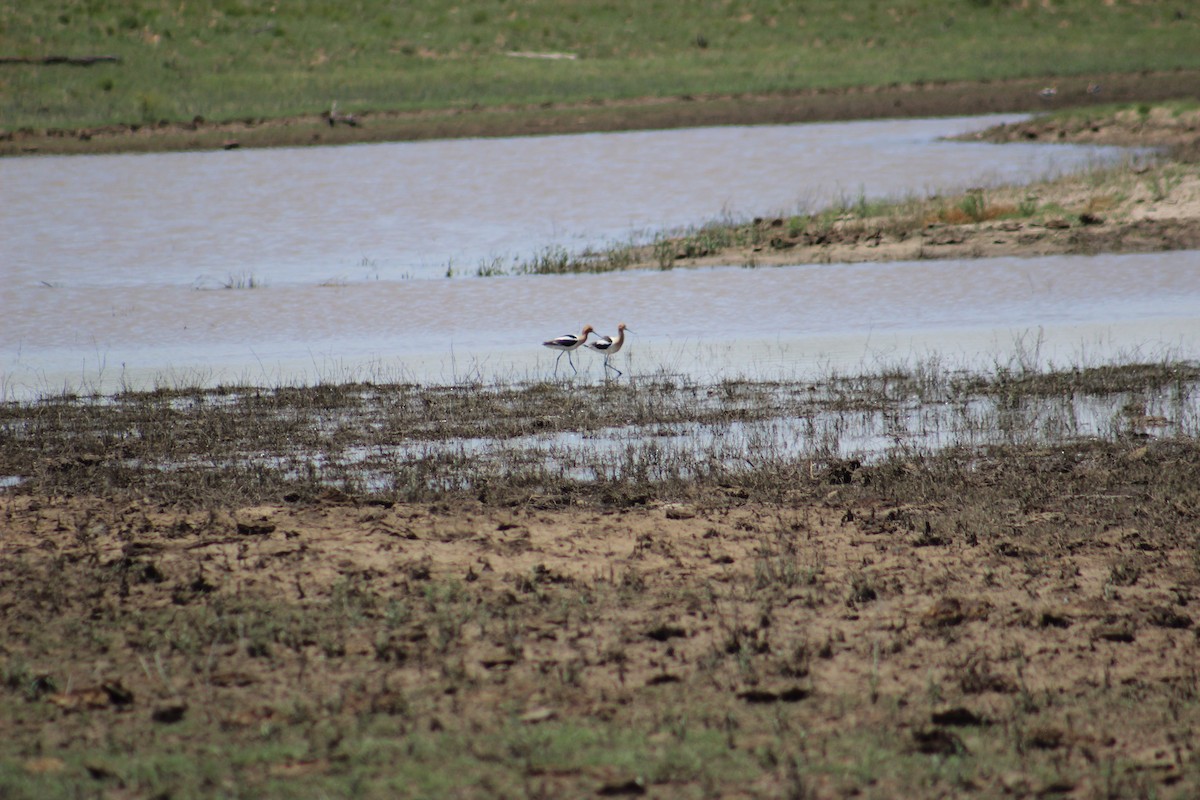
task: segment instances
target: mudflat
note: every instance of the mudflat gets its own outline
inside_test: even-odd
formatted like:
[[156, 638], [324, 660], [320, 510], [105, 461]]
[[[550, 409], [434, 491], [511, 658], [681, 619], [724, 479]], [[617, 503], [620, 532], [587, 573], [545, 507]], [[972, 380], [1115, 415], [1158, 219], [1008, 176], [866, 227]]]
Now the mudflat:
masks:
[[[586, 387], [528, 385], [507, 420], [485, 404], [513, 397], [471, 385], [434, 392], [382, 386], [226, 390], [127, 395], [90, 411], [68, 398], [5, 410], [5, 472], [24, 477], [0, 496], [0, 604], [3, 608], [0, 780], [7, 796], [404, 796], [1077, 797], [1192, 796], [1200, 785], [1195, 736], [1198, 714], [1196, 600], [1200, 587], [1200, 455], [1190, 431], [1196, 367], [1165, 365], [1039, 375], [1017, 371], [975, 387], [996, 409], [995, 425], [1055, 426], [1039, 401], [1090, 391], [1117, 397], [1174, 397], [1169, 418], [1147, 401], [1124, 400], [1112, 436], [923, 451], [897, 447], [873, 463], [752, 448], [734, 465], [706, 455], [676, 468], [653, 442], [664, 426], [637, 408], [659, 396], [708, 398], [676, 408], [678, 420], [705, 411], [733, 423], [822, 388], [761, 385]], [[584, 480], [540, 466], [537, 451], [395, 459], [387, 449], [412, 437], [497, 435], [505, 428], [586, 433], [609, 420], [565, 412], [560, 393], [608, 394], [609, 412], [632, 416], [646, 440]], [[832, 406], [887, 409], [931, 388], [932, 375], [892, 375], [838, 383]], [[390, 479], [389, 488], [351, 487], [360, 452]], [[305, 471], [305, 447], [323, 453]], [[417, 405], [387, 411], [396, 395]]]
[[[688, 502], [647, 500], [636, 507], [502, 507], [467, 501], [428, 504], [356, 502], [349, 498], [196, 511], [122, 498], [9, 496], [3, 500], [5, 786], [76, 785], [111, 796], [147, 796], [163, 791], [306, 795], [313, 786], [336, 792], [355, 780], [372, 796], [613, 794], [837, 797], [846, 795], [1187, 796], [1196, 789], [1196, 520], [1200, 512], [1195, 446], [1142, 445], [1025, 454], [1018, 482], [1007, 458], [985, 459], [955, 482], [916, 460], [891, 476], [869, 467], [799, 476], [780, 503], [748, 500], [734, 487]], [[920, 503], [888, 498], [896, 483], [933, 483]]]

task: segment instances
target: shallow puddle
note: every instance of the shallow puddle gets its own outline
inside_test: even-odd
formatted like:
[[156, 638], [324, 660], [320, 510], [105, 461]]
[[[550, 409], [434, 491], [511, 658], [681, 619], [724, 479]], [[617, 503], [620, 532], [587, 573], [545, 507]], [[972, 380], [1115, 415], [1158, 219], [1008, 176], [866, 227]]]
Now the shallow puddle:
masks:
[[[463, 464], [463, 483], [482, 472], [520, 470], [531, 466], [573, 481], [625, 480], [636, 473], [653, 481], [694, 478], [697, 472], [718, 469], [732, 474], [810, 458], [813, 467], [824, 469], [832, 462], [848, 459], [870, 462], [898, 454], [931, 454], [950, 447], [975, 448], [1006, 445], [1059, 445], [1080, 440], [1188, 436], [1200, 435], [1200, 387], [1190, 385], [1150, 396], [1122, 392], [1104, 396], [1082, 395], [1024, 399], [1014, 405], [989, 395], [952, 403], [901, 402], [884, 408], [836, 411], [816, 407], [804, 414], [749, 422], [660, 424], [501, 439], [473, 438], [412, 442], [394, 446], [353, 448], [330, 460], [327, 454], [295, 454], [293, 463], [319, 463], [322, 470], [355, 473], [369, 491], [393, 492], [408, 473], [407, 466], [430, 459]], [[453, 469], [446, 469], [442, 477], [453, 476]]]
[[[1016, 389], [1020, 382], [981, 393], [952, 388], [953, 376], [944, 374], [924, 387], [920, 379], [871, 377], [830, 380], [820, 385], [730, 383], [707, 387], [664, 381], [615, 403], [614, 424], [591, 428], [584, 418], [573, 424], [543, 417], [547, 409], [518, 404], [509, 419], [484, 418], [470, 424], [454, 417], [438, 419], [450, 406], [425, 419], [404, 410], [411, 387], [353, 389], [339, 394], [336, 406], [292, 405], [283, 396], [191, 395], [186, 404], [167, 403], [180, 412], [176, 423], [185, 429], [213, 415], [249, 416], [266, 430], [284, 422], [292, 433], [269, 446], [253, 436], [222, 451], [187, 454], [172, 447], [161, 459], [129, 459], [123, 466], [167, 471], [221, 469], [272, 470], [298, 481], [310, 480], [351, 491], [386, 494], [467, 489], [488, 481], [599, 482], [630, 480], [655, 483], [784, 468], [828, 470], [847, 460], [874, 463], [886, 458], [917, 459], [953, 447], [978, 452], [994, 446], [1064, 447], [1082, 441], [1150, 441], [1200, 436], [1200, 386], [1188, 378], [1141, 390], [1088, 389], [1064, 379], [1057, 390]], [[142, 420], [127, 431], [109, 421], [95, 434], [120, 441], [144, 438], [155, 400], [135, 396], [94, 401], [115, 411], [123, 402], [141, 408]], [[497, 401], [483, 388], [484, 403]], [[557, 429], [546, 433], [525, 433], [545, 427]], [[641, 414], [639, 421], [621, 417]]]

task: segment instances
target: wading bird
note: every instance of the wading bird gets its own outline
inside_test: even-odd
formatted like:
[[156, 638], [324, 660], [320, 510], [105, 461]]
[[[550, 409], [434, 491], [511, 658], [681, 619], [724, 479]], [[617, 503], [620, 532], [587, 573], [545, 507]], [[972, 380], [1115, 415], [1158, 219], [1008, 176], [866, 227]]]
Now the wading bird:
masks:
[[569, 353], [585, 343], [589, 334], [594, 332], [593, 326], [588, 325], [583, 328], [581, 335], [566, 334], [544, 342], [544, 346], [560, 351], [558, 358], [555, 363], [555, 375], [557, 371], [558, 364], [563, 354], [566, 354], [573, 370], [578, 373]]
[[624, 374], [614, 366], [609, 365], [609, 358], [620, 350], [624, 343], [627, 327], [623, 322], [617, 325], [618, 333], [616, 337], [606, 336], [601, 336], [594, 342], [588, 342], [587, 346], [597, 352], [601, 353], [605, 356], [604, 365], [606, 369], [612, 369], [619, 376]]

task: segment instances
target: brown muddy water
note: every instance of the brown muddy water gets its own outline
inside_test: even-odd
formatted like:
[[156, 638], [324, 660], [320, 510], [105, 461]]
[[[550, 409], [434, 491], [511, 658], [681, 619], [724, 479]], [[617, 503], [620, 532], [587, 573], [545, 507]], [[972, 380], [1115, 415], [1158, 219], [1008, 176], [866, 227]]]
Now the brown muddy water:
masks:
[[[1037, 178], [1124, 156], [1113, 149], [947, 142], [943, 138], [997, 122], [992, 117], [707, 129], [317, 148], [118, 156], [40, 157], [0, 160], [0, 182], [10, 203], [0, 218], [0, 258], [6, 280], [0, 304], [0, 400], [68, 389], [105, 392], [158, 385], [231, 383], [286, 384], [341, 380], [533, 379], [553, 375], [554, 355], [539, 342], [590, 323], [606, 333], [625, 321], [634, 333], [615, 363], [630, 376], [663, 369], [708, 378], [799, 376], [815, 370], [924, 357], [932, 351], [969, 364], [1019, 355], [1056, 364], [1093, 361], [1119, 355], [1194, 357], [1200, 352], [1200, 253], [743, 269], [738, 267], [575, 276], [470, 277], [482, 263], [529, 257], [552, 246], [574, 250], [652, 238], [655, 233], [719, 218], [813, 210], [838, 199], [893, 196]], [[600, 358], [583, 351], [574, 355], [582, 376], [601, 379]]]

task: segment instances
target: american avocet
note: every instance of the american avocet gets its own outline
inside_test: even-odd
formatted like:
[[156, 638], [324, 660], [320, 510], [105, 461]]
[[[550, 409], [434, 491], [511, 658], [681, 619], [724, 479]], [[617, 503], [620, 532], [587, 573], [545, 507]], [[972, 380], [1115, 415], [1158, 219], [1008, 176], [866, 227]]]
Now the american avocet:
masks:
[[568, 360], [575, 372], [578, 373], [571, 359], [570, 352], [576, 349], [586, 342], [588, 335], [594, 332], [593, 327], [587, 324], [579, 335], [571, 334], [566, 334], [544, 342], [544, 346], [561, 351], [555, 363], [555, 374], [557, 371], [558, 363], [564, 353], [567, 354]]
[[620, 350], [624, 343], [627, 327], [623, 322], [617, 325], [618, 333], [616, 338], [609, 336], [602, 336], [594, 342], [588, 342], [587, 346], [597, 352], [604, 354], [605, 358], [604, 363], [606, 369], [612, 368], [619, 376], [623, 374], [620, 370], [609, 364], [609, 358]]

